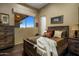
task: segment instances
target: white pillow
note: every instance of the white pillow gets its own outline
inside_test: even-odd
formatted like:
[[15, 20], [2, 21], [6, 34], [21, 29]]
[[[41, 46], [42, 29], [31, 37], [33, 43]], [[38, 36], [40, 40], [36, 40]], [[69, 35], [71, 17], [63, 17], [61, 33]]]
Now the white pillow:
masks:
[[61, 37], [63, 31], [55, 31], [54, 37], [62, 38]]

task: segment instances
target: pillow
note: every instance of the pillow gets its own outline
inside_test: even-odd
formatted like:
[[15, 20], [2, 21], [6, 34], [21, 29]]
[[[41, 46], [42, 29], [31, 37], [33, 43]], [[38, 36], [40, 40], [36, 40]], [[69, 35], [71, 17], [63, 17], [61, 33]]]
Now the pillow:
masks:
[[60, 37], [62, 37], [62, 32], [64, 31], [55, 31], [54, 37], [62, 38]]

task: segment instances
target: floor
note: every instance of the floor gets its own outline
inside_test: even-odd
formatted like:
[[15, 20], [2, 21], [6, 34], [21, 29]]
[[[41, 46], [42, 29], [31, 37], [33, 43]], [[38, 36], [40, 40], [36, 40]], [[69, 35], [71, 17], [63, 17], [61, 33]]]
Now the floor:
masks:
[[[17, 45], [12, 48], [7, 49], [5, 50], [1, 50], [0, 52], [0, 56], [23, 56], [23, 44], [19, 44]], [[62, 56], [78, 56], [72, 53], [67, 52]]]
[[19, 44], [17, 45], [12, 48], [10, 48], [5, 50], [1, 50], [0, 52], [0, 56], [22, 56], [23, 54], [23, 44]]

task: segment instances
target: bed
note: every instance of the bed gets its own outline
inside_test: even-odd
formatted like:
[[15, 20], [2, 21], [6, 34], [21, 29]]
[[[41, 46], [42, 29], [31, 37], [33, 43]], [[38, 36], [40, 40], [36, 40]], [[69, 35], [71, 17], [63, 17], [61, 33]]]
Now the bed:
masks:
[[[49, 30], [62, 31], [63, 31], [61, 37], [62, 38], [54, 37], [50, 39], [54, 39], [57, 43], [57, 49], [58, 55], [63, 55], [65, 52], [68, 46], [68, 41], [67, 43], [68, 39], [67, 39], [69, 35], [69, 26], [49, 26], [48, 29]], [[37, 39], [41, 36], [36, 36], [34, 37], [29, 37], [25, 39], [24, 40], [24, 46], [23, 44], [24, 51], [24, 55], [34, 56], [38, 56], [40, 54], [37, 54], [35, 46], [36, 44]]]
[[52, 26], [54, 27], [50, 26], [49, 25], [48, 30], [63, 31], [61, 35], [61, 38], [56, 37], [54, 38], [57, 43], [57, 47], [58, 55], [63, 55], [66, 51], [67, 53], [66, 49], [67, 51], [68, 43], [69, 31], [69, 26]]

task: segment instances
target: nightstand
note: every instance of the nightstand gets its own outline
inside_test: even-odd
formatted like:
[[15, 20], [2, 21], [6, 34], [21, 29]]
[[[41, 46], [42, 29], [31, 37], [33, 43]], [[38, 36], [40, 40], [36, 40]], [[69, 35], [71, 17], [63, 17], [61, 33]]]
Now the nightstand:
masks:
[[73, 54], [79, 55], [79, 38], [69, 38], [68, 41], [68, 48], [70, 53], [75, 53]]

